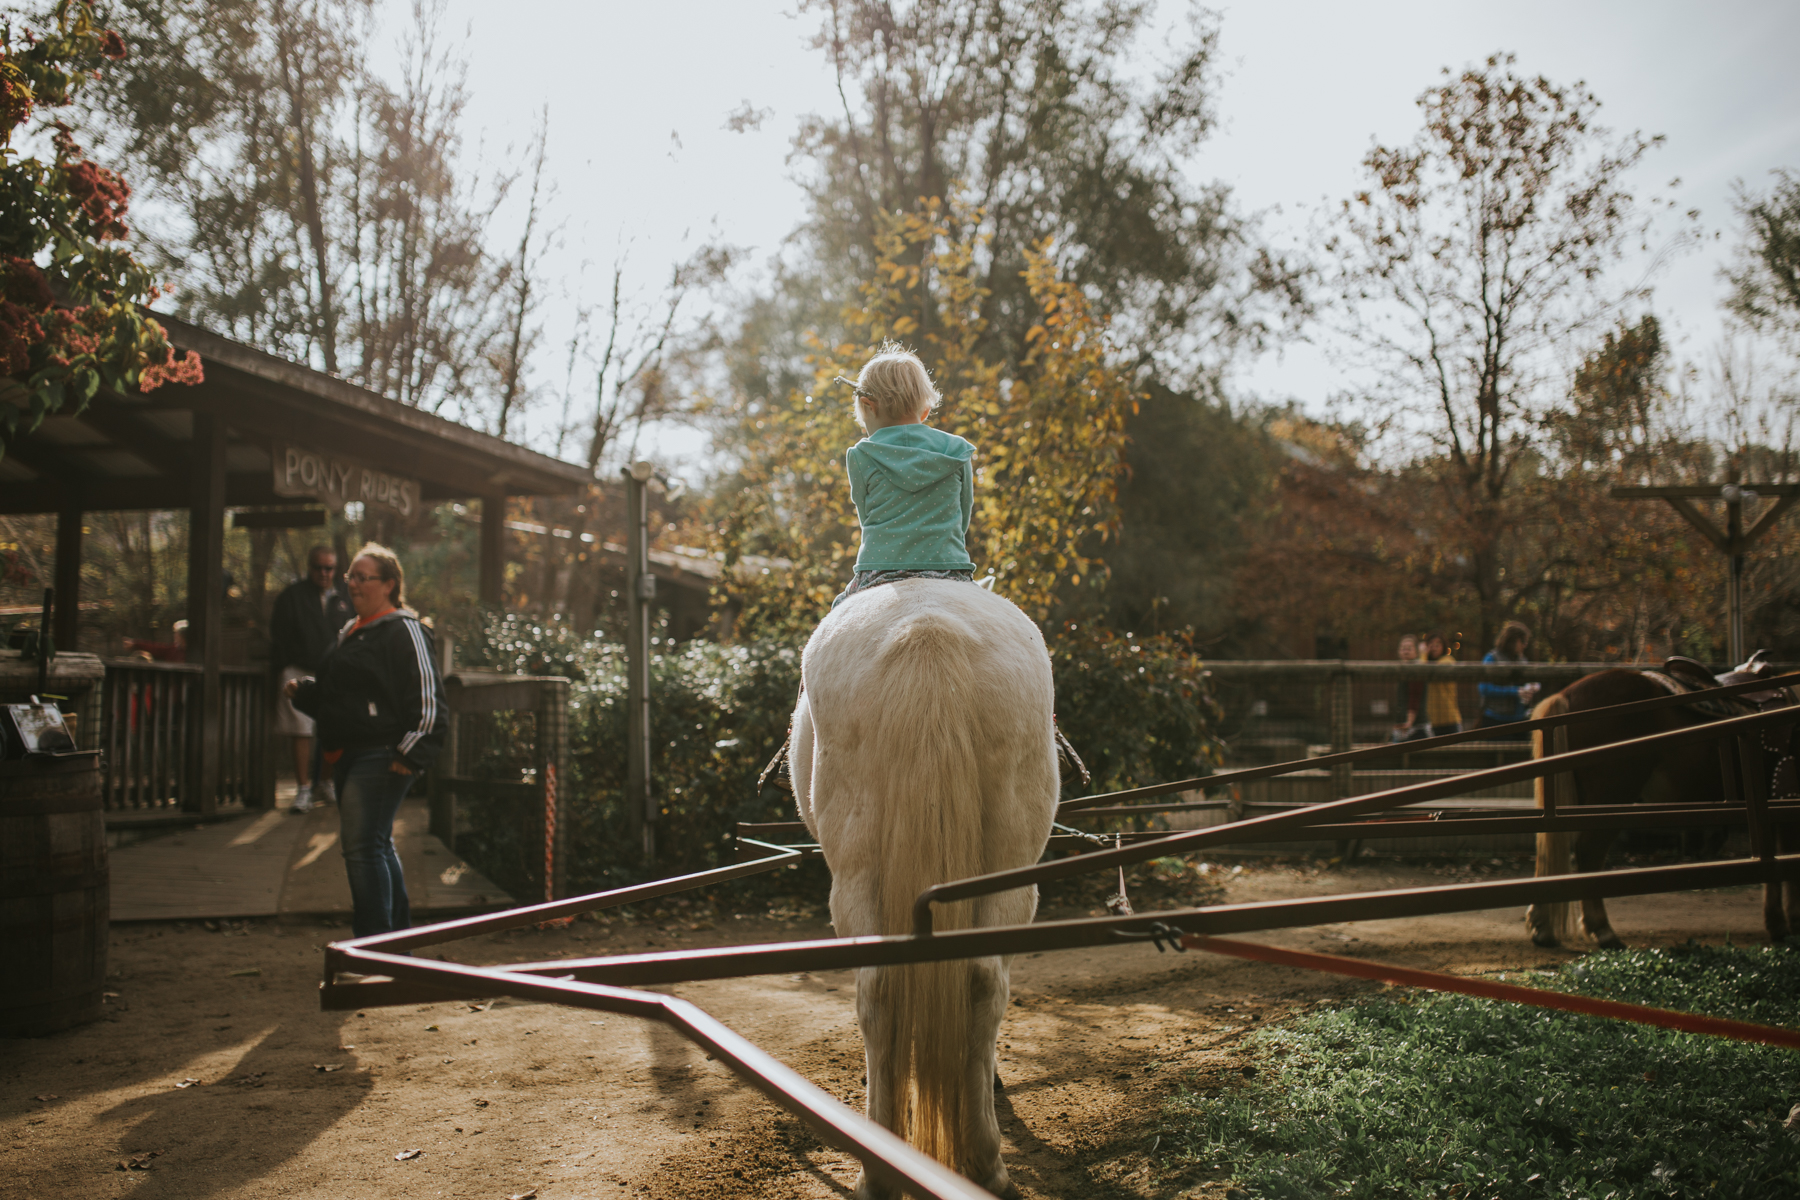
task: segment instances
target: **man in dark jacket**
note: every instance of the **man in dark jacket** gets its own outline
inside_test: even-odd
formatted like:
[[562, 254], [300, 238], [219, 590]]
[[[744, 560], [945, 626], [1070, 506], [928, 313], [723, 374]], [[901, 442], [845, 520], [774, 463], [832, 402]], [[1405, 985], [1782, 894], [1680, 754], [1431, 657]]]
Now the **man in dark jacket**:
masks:
[[313, 805], [313, 780], [318, 774], [318, 751], [313, 720], [295, 709], [284, 688], [287, 681], [317, 674], [336, 642], [340, 631], [354, 616], [347, 597], [336, 579], [337, 559], [332, 548], [320, 545], [309, 550], [307, 576], [286, 587], [276, 601], [270, 625], [272, 665], [277, 674], [276, 730], [292, 738], [297, 789], [292, 811], [305, 814]]

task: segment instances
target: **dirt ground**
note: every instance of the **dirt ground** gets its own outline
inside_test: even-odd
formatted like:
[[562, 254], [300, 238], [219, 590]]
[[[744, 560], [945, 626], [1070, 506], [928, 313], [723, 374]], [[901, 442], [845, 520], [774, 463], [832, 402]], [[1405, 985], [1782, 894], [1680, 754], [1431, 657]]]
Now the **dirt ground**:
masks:
[[[511, 1000], [322, 1014], [314, 1000], [323, 945], [348, 929], [271, 921], [215, 926], [179, 922], [115, 927], [108, 1017], [99, 1023], [43, 1039], [0, 1042], [0, 1197], [79, 1199], [132, 1196], [152, 1200], [344, 1200], [422, 1198], [604, 1200], [609, 1197], [845, 1197], [858, 1168], [672, 1033], [627, 1019]], [[1027, 956], [1014, 963], [1014, 1000], [1002, 1032], [1000, 1112], [1011, 1174], [1027, 1198], [1226, 1197], [1229, 1181], [1169, 1171], [1151, 1146], [1162, 1101], [1179, 1084], [1207, 1091], [1251, 1065], [1239, 1045], [1247, 1031], [1371, 986], [1290, 969], [1138, 945]], [[850, 972], [706, 982], [674, 988], [851, 1105], [860, 1107], [862, 1067]], [[1523, 936], [1521, 909], [1324, 927], [1266, 936], [1268, 941], [1462, 973], [1564, 962], [1570, 952], [1535, 950]], [[497, 936], [459, 944], [466, 962], [520, 961], [613, 951], [829, 936], [823, 921], [793, 912], [718, 915], [689, 907], [627, 921]], [[1462, 865], [1261, 863], [1210, 866], [1231, 902], [1521, 874], [1528, 864], [1496, 861]], [[1615, 901], [1614, 924], [1630, 943], [1761, 938], [1758, 895], [1739, 889]]]

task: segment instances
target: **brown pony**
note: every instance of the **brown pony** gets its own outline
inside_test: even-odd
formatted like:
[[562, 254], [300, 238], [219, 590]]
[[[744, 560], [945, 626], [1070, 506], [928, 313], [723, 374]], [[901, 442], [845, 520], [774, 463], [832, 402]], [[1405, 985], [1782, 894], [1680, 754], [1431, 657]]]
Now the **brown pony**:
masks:
[[[1584, 805], [1717, 802], [1725, 800], [1718, 743], [1694, 740], [1630, 759], [1615, 759], [1564, 774], [1563, 802]], [[1774, 672], [1758, 653], [1738, 671], [1717, 681], [1687, 660], [1670, 660], [1663, 673], [1616, 669], [1590, 674], [1538, 704], [1531, 715], [1538, 718], [1690, 692], [1715, 682], [1742, 683]], [[1567, 725], [1567, 751], [1696, 726], [1729, 714], [1797, 703], [1796, 689], [1783, 688], [1754, 704], [1734, 704], [1733, 697], [1602, 718]], [[1795, 796], [1795, 744], [1800, 732], [1794, 725], [1782, 725], [1745, 735], [1751, 785], [1771, 797]], [[1537, 837], [1536, 876], [1602, 871], [1616, 830], [1593, 830], [1576, 833], [1543, 833]], [[1573, 902], [1531, 905], [1525, 918], [1533, 943], [1548, 948], [1576, 936]], [[1765, 885], [1764, 916], [1768, 936], [1779, 943], [1800, 924], [1800, 884], [1788, 881], [1783, 905], [1782, 884]], [[1602, 898], [1581, 901], [1582, 928], [1604, 949], [1624, 945], [1610, 925]], [[1800, 851], [1800, 825], [1777, 825], [1778, 853]], [[1556, 776], [1536, 779], [1537, 804], [1544, 808], [1546, 786], [1555, 786]], [[1534, 757], [1546, 755], [1544, 730], [1533, 733]]]

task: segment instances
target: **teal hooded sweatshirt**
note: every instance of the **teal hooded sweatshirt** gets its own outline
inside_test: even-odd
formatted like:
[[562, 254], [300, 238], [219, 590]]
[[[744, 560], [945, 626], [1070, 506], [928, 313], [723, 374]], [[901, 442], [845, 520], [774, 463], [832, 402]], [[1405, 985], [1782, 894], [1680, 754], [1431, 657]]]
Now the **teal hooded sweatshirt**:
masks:
[[964, 539], [972, 517], [972, 442], [922, 424], [883, 427], [847, 450], [851, 495], [861, 521], [862, 539], [855, 567], [856, 572], [888, 570], [973, 570]]

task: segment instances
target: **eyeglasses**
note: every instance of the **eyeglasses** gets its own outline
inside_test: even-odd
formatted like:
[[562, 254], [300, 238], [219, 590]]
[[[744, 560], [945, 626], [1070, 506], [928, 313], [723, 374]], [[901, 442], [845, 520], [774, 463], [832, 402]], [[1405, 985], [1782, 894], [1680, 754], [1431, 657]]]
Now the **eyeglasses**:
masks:
[[380, 580], [381, 576], [374, 574], [368, 574], [352, 572], [345, 575], [346, 582], [361, 584]]

